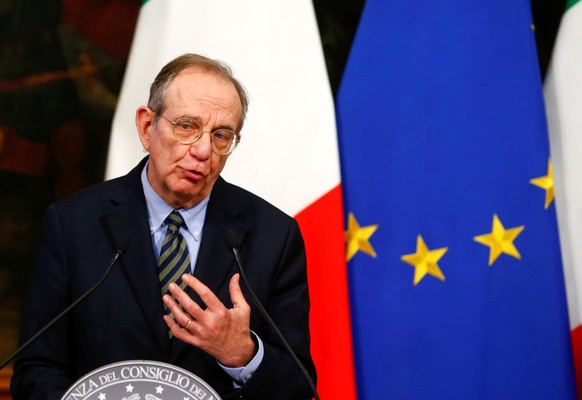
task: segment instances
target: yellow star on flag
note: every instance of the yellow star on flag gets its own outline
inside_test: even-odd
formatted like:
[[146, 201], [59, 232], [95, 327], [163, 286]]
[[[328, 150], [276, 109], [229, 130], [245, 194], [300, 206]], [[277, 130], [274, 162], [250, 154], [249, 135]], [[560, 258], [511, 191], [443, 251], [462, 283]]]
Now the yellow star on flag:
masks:
[[477, 242], [490, 247], [489, 262], [489, 266], [491, 266], [503, 252], [504, 253], [518, 259], [522, 259], [513, 242], [523, 230], [524, 226], [515, 227], [509, 229], [505, 229], [497, 215], [494, 213], [493, 220], [492, 229], [491, 233], [475, 236], [474, 239]]
[[350, 261], [353, 256], [359, 251], [361, 251], [376, 258], [376, 254], [373, 248], [369, 242], [369, 239], [374, 233], [378, 229], [378, 225], [373, 225], [361, 227], [351, 211], [348, 216], [348, 229], [345, 231], [344, 236], [347, 246], [346, 251], [346, 261]]
[[401, 256], [401, 260], [411, 265], [415, 268], [414, 279], [413, 284], [416, 285], [428, 274], [433, 276], [443, 281], [445, 280], [445, 278], [437, 263], [444, 254], [448, 251], [448, 247], [433, 250], [429, 250], [421, 235], [418, 235], [417, 242], [416, 253]]
[[543, 189], [546, 190], [545, 205], [545, 209], [548, 209], [554, 197], [554, 186], [552, 165], [551, 160], [548, 160], [548, 164], [547, 175], [542, 177], [535, 178], [530, 180], [530, 183]]

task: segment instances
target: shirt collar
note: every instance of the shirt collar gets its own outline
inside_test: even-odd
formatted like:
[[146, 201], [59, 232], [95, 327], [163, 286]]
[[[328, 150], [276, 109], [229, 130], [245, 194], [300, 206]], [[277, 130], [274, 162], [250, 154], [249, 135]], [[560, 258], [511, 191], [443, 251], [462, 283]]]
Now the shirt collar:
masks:
[[[147, 205], [150, 230], [151, 234], [162, 228], [164, 222], [167, 217], [174, 209], [163, 200], [153, 189], [147, 178], [147, 169], [149, 164], [149, 160], [144, 167], [141, 174], [141, 180]], [[183, 208], [178, 210], [184, 219], [186, 228], [194, 234], [194, 232], [201, 232], [203, 220], [210, 196], [208, 196], [193, 207], [187, 209]]]

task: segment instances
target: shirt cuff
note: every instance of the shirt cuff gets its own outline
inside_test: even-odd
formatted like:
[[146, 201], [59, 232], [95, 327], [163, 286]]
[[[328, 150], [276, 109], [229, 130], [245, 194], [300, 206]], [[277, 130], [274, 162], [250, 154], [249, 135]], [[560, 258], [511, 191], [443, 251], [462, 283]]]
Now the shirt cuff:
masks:
[[262, 361], [264, 354], [264, 348], [262, 340], [252, 331], [251, 332], [254, 340], [258, 347], [257, 353], [246, 366], [242, 367], [234, 368], [230, 368], [223, 365], [217, 361], [221, 368], [233, 379], [235, 388], [241, 388], [247, 381], [251, 379], [254, 374]]

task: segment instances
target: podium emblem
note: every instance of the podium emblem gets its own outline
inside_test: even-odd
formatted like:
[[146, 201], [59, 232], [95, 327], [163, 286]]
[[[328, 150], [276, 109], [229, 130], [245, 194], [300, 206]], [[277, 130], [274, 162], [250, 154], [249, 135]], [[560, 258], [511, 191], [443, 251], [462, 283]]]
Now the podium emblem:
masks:
[[193, 373], [173, 365], [159, 362], [140, 360], [118, 362], [107, 365], [91, 372], [82, 377], [70, 387], [60, 400], [195, 400], [221, 400], [217, 393], [204, 381]]

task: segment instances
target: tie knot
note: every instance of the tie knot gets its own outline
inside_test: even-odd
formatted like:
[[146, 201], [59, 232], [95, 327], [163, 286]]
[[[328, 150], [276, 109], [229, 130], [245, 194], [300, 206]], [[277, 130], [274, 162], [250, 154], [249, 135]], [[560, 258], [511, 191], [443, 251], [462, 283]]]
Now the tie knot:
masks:
[[177, 232], [184, 224], [184, 220], [180, 213], [178, 211], [174, 211], [166, 218], [166, 222], [168, 225], [168, 230], [175, 232]]

